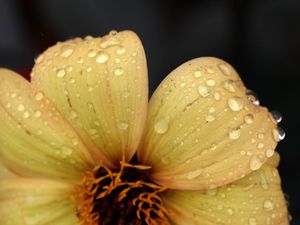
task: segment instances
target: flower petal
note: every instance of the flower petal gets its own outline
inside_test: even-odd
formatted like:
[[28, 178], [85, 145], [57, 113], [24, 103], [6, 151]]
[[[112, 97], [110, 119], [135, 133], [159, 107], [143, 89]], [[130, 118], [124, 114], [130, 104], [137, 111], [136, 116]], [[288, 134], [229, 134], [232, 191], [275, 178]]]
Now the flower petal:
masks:
[[123, 155], [128, 161], [135, 152], [140, 140], [142, 133], [146, 115], [148, 96], [146, 59], [142, 45], [138, 37], [133, 32], [127, 31], [118, 33], [113, 32], [102, 38], [94, 38], [88, 37], [83, 40], [78, 38], [58, 44], [50, 48], [39, 57], [33, 70], [32, 79], [33, 84], [40, 89], [57, 105], [60, 110], [73, 125], [76, 129], [95, 158], [101, 159], [106, 158], [117, 166]]
[[49, 180], [37, 179], [13, 178], [11, 179], [5, 179], [0, 181], [0, 221], [1, 225], [23, 225], [27, 224], [34, 225], [44, 225], [48, 224], [63, 225], [72, 225], [76, 224], [77, 220], [75, 213], [75, 204], [71, 197], [74, 187], [69, 184]]
[[189, 61], [170, 73], [154, 93], [150, 101], [145, 136], [141, 148], [138, 153], [138, 157], [141, 163], [152, 166], [153, 170], [151, 174], [153, 180], [169, 187], [177, 189], [201, 189], [209, 187], [217, 187], [234, 181], [261, 167], [268, 157], [273, 154], [278, 139], [276, 127], [276, 123], [266, 108], [253, 104], [252, 100], [253, 96], [246, 95], [246, 90], [236, 71], [229, 65], [220, 59], [209, 57], [204, 57]]
[[266, 163], [260, 170], [255, 171], [243, 178], [229, 185], [215, 189], [195, 191], [173, 190], [166, 192], [163, 198], [167, 208], [170, 210], [170, 218], [174, 224], [187, 225], [201, 225], [228, 224], [267, 225], [289, 225], [287, 207], [285, 199], [281, 189], [280, 178], [277, 170], [271, 165]]
[[44, 177], [45, 176], [66, 179], [77, 179], [81, 177], [81, 172], [93, 163], [90, 155], [78, 136], [72, 128], [57, 110], [41, 92], [37, 92], [31, 87], [29, 82], [14, 72], [4, 69], [0, 69], [0, 159], [7, 168], [20, 175]]

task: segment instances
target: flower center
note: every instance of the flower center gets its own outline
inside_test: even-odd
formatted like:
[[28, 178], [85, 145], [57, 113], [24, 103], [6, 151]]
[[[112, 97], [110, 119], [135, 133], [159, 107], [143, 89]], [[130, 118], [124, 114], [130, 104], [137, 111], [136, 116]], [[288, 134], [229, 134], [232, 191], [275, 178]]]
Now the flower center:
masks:
[[120, 169], [116, 170], [112, 170], [104, 166], [97, 166], [93, 171], [85, 173], [82, 181], [83, 185], [77, 200], [77, 215], [81, 224], [84, 225], [165, 225], [170, 225], [166, 216], [166, 211], [162, 205], [160, 194], [168, 188], [152, 183], [146, 175], [146, 173], [151, 167], [140, 165], [133, 165], [121, 160], [120, 165]]

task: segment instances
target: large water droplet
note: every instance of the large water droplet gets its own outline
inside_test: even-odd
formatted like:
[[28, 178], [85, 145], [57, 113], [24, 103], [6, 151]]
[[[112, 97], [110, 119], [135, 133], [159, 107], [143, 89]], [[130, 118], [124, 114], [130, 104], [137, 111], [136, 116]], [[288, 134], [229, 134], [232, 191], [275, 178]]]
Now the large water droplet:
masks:
[[65, 69], [61, 68], [63, 69], [58, 69], [56, 73], [57, 77], [61, 78], [65, 76], [66, 72]]
[[231, 129], [229, 132], [229, 136], [231, 140], [232, 139], [235, 140], [240, 138], [241, 133], [240, 128], [233, 128], [235, 129]]
[[67, 45], [65, 45], [61, 47], [61, 56], [67, 58], [72, 55], [73, 51], [74, 51], [72, 47], [73, 46]]
[[247, 89], [246, 92], [247, 97], [249, 101], [253, 103], [255, 105], [259, 105], [260, 103], [258, 97], [258, 95], [253, 91], [249, 89]]
[[280, 123], [282, 121], [282, 117], [281, 113], [275, 110], [274, 110], [272, 111], [271, 112], [272, 116], [277, 123]]
[[99, 52], [98, 57], [97, 55], [96, 61], [99, 63], [105, 63], [108, 59], [108, 55], [104, 52]]
[[253, 155], [250, 159], [250, 169], [254, 171], [259, 169], [262, 165], [263, 163], [261, 159], [258, 155]]
[[204, 97], [208, 96], [209, 94], [208, 88], [204, 85], [199, 85], [198, 87], [198, 91], [201, 96]]
[[161, 134], [166, 133], [168, 129], [169, 123], [168, 125], [168, 121], [164, 118], [160, 118], [155, 124], [154, 129], [156, 133]]
[[278, 127], [274, 129], [273, 128], [272, 133], [273, 137], [276, 142], [278, 142], [284, 139], [285, 137], [285, 132], [282, 128]]
[[228, 104], [229, 108], [233, 111], [239, 111], [243, 108], [244, 104], [243, 99], [240, 97], [233, 97], [234, 98], [230, 98], [228, 101]]
[[226, 64], [222, 63], [223, 64], [219, 64], [218, 67], [223, 74], [227, 76], [228, 76], [232, 73], [231, 72], [229, 68]]

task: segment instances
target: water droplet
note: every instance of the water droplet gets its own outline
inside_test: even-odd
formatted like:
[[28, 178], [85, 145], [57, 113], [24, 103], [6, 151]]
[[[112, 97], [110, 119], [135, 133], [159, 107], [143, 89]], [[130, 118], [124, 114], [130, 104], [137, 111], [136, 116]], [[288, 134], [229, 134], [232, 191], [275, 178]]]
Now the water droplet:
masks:
[[250, 219], [249, 217], [248, 224], [251, 225], [256, 225], [257, 223], [256, 222], [256, 218], [251, 217]]
[[276, 142], [278, 142], [284, 139], [285, 137], [285, 132], [282, 128], [278, 127], [274, 129], [273, 128], [272, 133], [273, 137]]
[[117, 76], [122, 75], [124, 72], [122, 68], [117, 68], [114, 70], [114, 74]]
[[214, 107], [210, 107], [209, 110], [210, 114], [211, 113], [215, 112], [215, 108]]
[[99, 52], [98, 57], [97, 55], [96, 61], [99, 63], [105, 63], [108, 59], [108, 55], [104, 52]]
[[57, 77], [61, 78], [65, 76], [66, 72], [65, 69], [61, 68], [63, 69], [58, 69], [56, 73]]
[[88, 57], [93, 58], [96, 54], [97, 53], [94, 49], [90, 49], [88, 52]]
[[90, 66], [86, 68], [86, 70], [87, 72], [91, 72], [92, 70], [92, 66], [91, 68]]
[[73, 46], [67, 45], [65, 45], [61, 47], [61, 56], [67, 58], [72, 55], [73, 51], [74, 51], [72, 47]]
[[167, 120], [164, 118], [160, 118], [155, 124], [154, 129], [156, 133], [161, 134], [166, 133], [168, 129], [169, 125]]
[[272, 201], [270, 200], [265, 200], [263, 204], [263, 206], [266, 211], [270, 211], [274, 209], [274, 205]]
[[44, 56], [43, 55], [39, 55], [35, 60], [36, 65], [37, 64], [39, 64], [44, 60]]
[[115, 36], [115, 34], [116, 36], [118, 32], [115, 30], [111, 30], [109, 33], [109, 35]]
[[207, 97], [209, 94], [208, 88], [204, 85], [199, 85], [198, 90], [199, 94], [203, 97]]
[[62, 146], [61, 151], [63, 157], [66, 157], [72, 154], [73, 153], [73, 149], [68, 146], [64, 146], [66, 145]]
[[109, 38], [111, 39], [107, 39], [103, 41], [100, 45], [100, 47], [105, 49], [106, 48], [114, 46], [119, 44], [120, 42], [115, 38]]
[[238, 139], [241, 135], [241, 132], [239, 128], [234, 128], [230, 130], [229, 133], [229, 138], [234, 140]]
[[261, 159], [258, 155], [253, 155], [250, 159], [250, 169], [254, 171], [259, 169], [262, 165], [263, 163]]
[[124, 47], [120, 47], [116, 50], [117, 54], [119, 54], [120, 55], [125, 53], [126, 52], [126, 48]]
[[71, 110], [70, 113], [70, 117], [68, 117], [72, 120], [77, 118], [78, 117], [77, 113], [73, 110]]
[[218, 101], [219, 101], [221, 97], [219, 92], [215, 92], [214, 95], [214, 99]]
[[38, 92], [37, 94], [36, 92], [35, 99], [37, 101], [41, 101], [43, 99], [44, 95], [40, 92]]
[[215, 116], [211, 115], [207, 115], [206, 118], [206, 119], [207, 122], [211, 122], [215, 120]]
[[128, 128], [129, 124], [125, 121], [122, 121], [118, 122], [118, 128], [122, 130], [126, 130]]
[[24, 119], [29, 118], [30, 114], [28, 111], [25, 111], [23, 114], [23, 118], [26, 118]]
[[14, 92], [12, 93], [11, 93], [10, 97], [13, 98], [15, 98], [17, 95], [18, 94]]
[[197, 78], [201, 77], [203, 74], [201, 71], [198, 70], [194, 72], [194, 77]]
[[213, 68], [207, 68], [207, 71], [206, 69], [207, 73], [212, 74], [215, 72]]
[[254, 122], [254, 116], [251, 114], [247, 114], [244, 118], [245, 123], [250, 124]]
[[76, 61], [78, 62], [76, 63], [81, 63], [79, 64], [83, 63], [84, 59], [82, 57], [78, 57]]
[[222, 63], [223, 64], [219, 64], [218, 66], [220, 70], [224, 75], [228, 76], [232, 73], [231, 72], [229, 68], [226, 64]]
[[223, 85], [224, 89], [228, 91], [233, 93], [236, 92], [236, 83], [235, 81], [230, 79], [231, 80], [227, 80], [223, 82]]
[[202, 169], [198, 169], [187, 173], [186, 176], [187, 179], [190, 180], [191, 180], [199, 176], [200, 176], [203, 171]]
[[34, 117], [39, 118], [41, 116], [41, 112], [38, 110], [34, 112], [36, 113], [33, 114]]
[[215, 86], [216, 83], [215, 80], [211, 79], [209, 79], [206, 81], [206, 85], [209, 86]]
[[228, 207], [227, 212], [229, 215], [233, 215], [234, 214], [233, 209], [229, 208]]
[[23, 104], [19, 104], [17, 108], [17, 110], [21, 112], [25, 110], [25, 106]]
[[277, 123], [280, 123], [282, 120], [282, 116], [280, 112], [274, 110], [272, 111], [271, 112], [272, 116]]
[[257, 146], [258, 149], [262, 149], [264, 146], [264, 144], [262, 143], [258, 143]]
[[272, 157], [274, 154], [274, 150], [272, 149], [267, 149], [265, 153], [267, 155], [265, 156], [269, 158]]
[[239, 97], [232, 97], [234, 98], [230, 98], [228, 101], [229, 108], [233, 111], [239, 111], [243, 108], [244, 104], [243, 99]]
[[260, 103], [258, 99], [258, 95], [253, 91], [249, 89], [247, 89], [246, 92], [247, 97], [250, 102], [252, 102], [252, 104], [257, 105], [261, 104]]

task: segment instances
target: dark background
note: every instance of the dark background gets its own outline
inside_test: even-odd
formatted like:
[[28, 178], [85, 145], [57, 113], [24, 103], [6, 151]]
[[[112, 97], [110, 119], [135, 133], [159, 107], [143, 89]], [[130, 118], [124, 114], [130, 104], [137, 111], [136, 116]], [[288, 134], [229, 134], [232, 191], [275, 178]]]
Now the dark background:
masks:
[[284, 191], [290, 204], [289, 209], [293, 218], [292, 225], [300, 224], [300, 184], [298, 175], [300, 168], [300, 116], [299, 97], [300, 85], [299, 81], [300, 55], [300, 0], [242, 0], [238, 1], [222, 0], [175, 1], [151, 0], [106, 1], [94, 0], [0, 0], [0, 66], [16, 70], [24, 75], [28, 75], [33, 64], [34, 57], [56, 42], [78, 36], [82, 37], [88, 35], [101, 36], [113, 29], [119, 30], [132, 29], [139, 35], [144, 45], [148, 61], [150, 88], [151, 93], [164, 77], [172, 70], [182, 63], [190, 59], [201, 56], [214, 56], [222, 58], [231, 63], [239, 72], [247, 87], [254, 90], [260, 97], [260, 102], [270, 109], [276, 109], [282, 113], [283, 119], [280, 125], [287, 133], [285, 140], [281, 142], [277, 148], [281, 155], [280, 169]]

